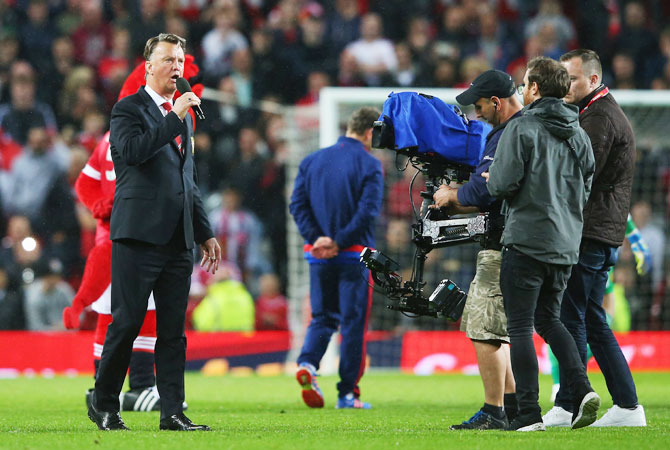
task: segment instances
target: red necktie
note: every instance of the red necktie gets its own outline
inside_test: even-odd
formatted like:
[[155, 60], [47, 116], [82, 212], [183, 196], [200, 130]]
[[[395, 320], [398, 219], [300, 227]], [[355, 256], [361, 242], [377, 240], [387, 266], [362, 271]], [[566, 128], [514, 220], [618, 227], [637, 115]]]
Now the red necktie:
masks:
[[[176, 142], [179, 150], [183, 155], [183, 151], [181, 143], [181, 136], [177, 135], [175, 139]], [[172, 104], [169, 102], [164, 102], [161, 106], [169, 113], [172, 109]]]

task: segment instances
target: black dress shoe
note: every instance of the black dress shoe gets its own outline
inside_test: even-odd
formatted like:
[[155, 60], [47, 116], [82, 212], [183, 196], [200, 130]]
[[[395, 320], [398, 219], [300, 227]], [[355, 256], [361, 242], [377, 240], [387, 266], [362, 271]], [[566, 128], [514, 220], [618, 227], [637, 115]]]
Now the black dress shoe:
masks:
[[182, 413], [167, 417], [166, 419], [161, 419], [159, 428], [161, 430], [184, 431], [211, 431], [210, 427], [206, 425], [196, 425]]
[[105, 412], [96, 410], [94, 406], [91, 404], [88, 409], [88, 416], [98, 427], [101, 430], [107, 431], [112, 430], [130, 430], [125, 425], [121, 417], [119, 412]]

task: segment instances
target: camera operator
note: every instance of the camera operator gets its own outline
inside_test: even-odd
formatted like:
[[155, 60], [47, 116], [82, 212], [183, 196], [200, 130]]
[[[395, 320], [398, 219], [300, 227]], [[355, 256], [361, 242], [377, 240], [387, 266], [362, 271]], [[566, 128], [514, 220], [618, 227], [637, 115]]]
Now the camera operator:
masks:
[[491, 229], [486, 239], [481, 242], [483, 249], [478, 253], [476, 275], [470, 286], [460, 328], [472, 342], [476, 353], [479, 370], [484, 387], [485, 405], [468, 420], [458, 425], [453, 425], [450, 429], [505, 429], [516, 414], [517, 410], [514, 382], [510, 361], [506, 320], [500, 284], [501, 246], [500, 241], [504, 220], [500, 213], [501, 202], [490, 195], [486, 187], [486, 182], [480, 174], [487, 171], [493, 160], [502, 132], [510, 121], [520, 116], [522, 107], [517, 97], [514, 82], [508, 74], [497, 70], [489, 70], [478, 76], [467, 90], [455, 98], [459, 103], [465, 105], [474, 104], [477, 117], [490, 123], [494, 128], [487, 136], [483, 158], [468, 182], [459, 188], [453, 188], [443, 184], [434, 195], [435, 207], [446, 208], [449, 214], [488, 211]]
[[600, 399], [591, 387], [574, 340], [559, 319], [560, 304], [572, 266], [577, 262], [583, 221], [583, 208], [590, 193], [595, 163], [589, 139], [584, 130], [579, 127], [578, 108], [562, 102], [570, 87], [570, 78], [565, 68], [558, 62], [546, 57], [538, 57], [529, 61], [521, 88], [525, 106], [522, 116], [508, 124], [502, 135], [489, 174], [484, 173], [489, 193], [494, 197], [504, 199], [503, 210], [505, 221], [500, 281], [511, 344], [511, 360], [516, 386], [519, 413], [508, 429], [522, 431], [541, 431], [545, 430], [538, 401], [538, 363], [533, 342], [533, 328], [550, 345], [566, 374], [573, 396], [572, 428], [581, 428], [596, 421]]
[[[578, 262], [573, 267], [562, 302], [560, 318], [574, 338], [584, 365], [587, 360], [587, 341], [606, 380], [614, 405], [594, 426], [646, 426], [645, 410], [638, 403], [635, 385], [627, 362], [608, 324], [602, 304], [609, 270], [616, 262], [618, 249], [625, 237], [635, 161], [635, 147], [633, 130], [624, 113], [605, 85], [601, 84], [602, 70], [598, 55], [592, 50], [578, 49], [564, 54], [560, 59], [570, 76], [571, 88], [564, 100], [580, 108], [579, 122], [590, 138], [596, 163], [592, 192], [584, 209], [584, 224]], [[568, 426], [571, 414], [571, 394], [563, 367], [559, 364], [561, 386], [556, 397], [555, 405], [543, 418], [546, 426]]]

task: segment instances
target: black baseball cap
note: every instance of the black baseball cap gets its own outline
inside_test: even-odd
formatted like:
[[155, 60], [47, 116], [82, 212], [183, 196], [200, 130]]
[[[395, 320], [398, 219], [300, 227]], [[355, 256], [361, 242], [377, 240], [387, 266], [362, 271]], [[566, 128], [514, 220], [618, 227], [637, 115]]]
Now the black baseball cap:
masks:
[[466, 105], [473, 104], [481, 98], [488, 98], [492, 96], [496, 96], [502, 98], [507, 98], [513, 95], [515, 90], [515, 85], [510, 75], [500, 70], [488, 70], [476, 77], [467, 90], [457, 96], [456, 99], [459, 104]]

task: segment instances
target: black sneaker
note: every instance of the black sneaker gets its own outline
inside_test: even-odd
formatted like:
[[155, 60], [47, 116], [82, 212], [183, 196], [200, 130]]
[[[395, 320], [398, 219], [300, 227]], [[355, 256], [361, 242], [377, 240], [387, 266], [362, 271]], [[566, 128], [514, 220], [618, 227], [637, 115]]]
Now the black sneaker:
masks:
[[482, 410], [479, 410], [467, 421], [457, 425], [453, 425], [449, 428], [452, 430], [487, 430], [494, 429], [505, 430], [509, 425], [506, 415], [501, 420]]
[[597, 420], [597, 412], [601, 404], [601, 400], [597, 393], [592, 391], [585, 394], [578, 403], [575, 403], [573, 410], [572, 422], [571, 425], [572, 429], [576, 429], [588, 426]]
[[509, 424], [508, 431], [518, 431], [522, 432], [537, 431], [547, 431], [541, 417], [538, 413], [537, 415], [519, 415]]

